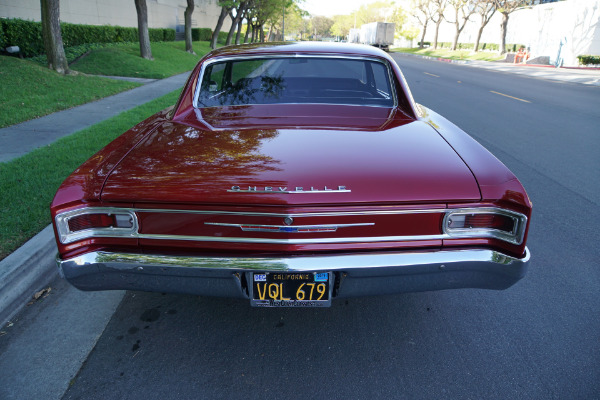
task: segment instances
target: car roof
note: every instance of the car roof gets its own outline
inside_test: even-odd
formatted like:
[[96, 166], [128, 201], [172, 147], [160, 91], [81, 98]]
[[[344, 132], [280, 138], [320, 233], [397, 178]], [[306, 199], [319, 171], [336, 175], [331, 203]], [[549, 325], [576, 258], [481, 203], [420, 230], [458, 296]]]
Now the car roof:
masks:
[[206, 58], [229, 56], [238, 56], [262, 54], [276, 54], [307, 53], [330, 54], [349, 55], [372, 56], [383, 58], [389, 57], [385, 52], [372, 46], [348, 43], [324, 42], [270, 42], [268, 43], [261, 43], [238, 45], [226, 46], [215, 50], [208, 54]]

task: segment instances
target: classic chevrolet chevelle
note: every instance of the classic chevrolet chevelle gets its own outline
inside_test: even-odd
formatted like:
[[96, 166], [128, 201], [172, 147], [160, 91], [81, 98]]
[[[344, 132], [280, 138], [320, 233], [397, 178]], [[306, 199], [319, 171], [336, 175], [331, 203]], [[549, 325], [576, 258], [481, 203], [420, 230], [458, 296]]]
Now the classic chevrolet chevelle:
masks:
[[310, 43], [287, 43], [224, 47], [205, 56], [191, 74], [176, 105], [145, 120], [116, 139], [77, 169], [59, 188], [51, 207], [58, 248], [58, 267], [65, 278], [81, 290], [130, 289], [247, 298], [253, 306], [328, 306], [334, 298], [457, 288], [506, 289], [524, 276], [530, 257], [525, 245], [532, 205], [520, 182], [503, 164], [469, 136], [435, 112], [415, 103], [399, 68], [389, 55], [372, 47]]

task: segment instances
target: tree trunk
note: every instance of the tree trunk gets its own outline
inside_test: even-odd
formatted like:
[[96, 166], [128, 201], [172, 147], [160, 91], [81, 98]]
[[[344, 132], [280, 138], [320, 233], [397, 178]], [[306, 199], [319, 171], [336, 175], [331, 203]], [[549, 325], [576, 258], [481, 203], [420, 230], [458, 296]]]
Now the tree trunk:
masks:
[[484, 30], [485, 25], [483, 25], [479, 28], [477, 37], [476, 39], [474, 51], [477, 52], [478, 52], [478, 49], [479, 45], [483, 30]]
[[250, 17], [247, 17], [248, 19], [247, 23], [245, 36], [244, 39], [244, 43], [248, 43], [250, 33], [252, 29], [252, 27]]
[[146, 0], [135, 0], [135, 2], [137, 13], [138, 25], [140, 48], [140, 54], [143, 59], [153, 60], [150, 44], [149, 34], [148, 29], [148, 14], [147, 9]]
[[435, 34], [433, 48], [436, 49], [437, 49], [438, 41], [439, 27], [442, 21], [442, 18], [440, 17], [436, 24]]
[[192, 16], [194, 9], [194, 0], [187, 0], [187, 7], [184, 14], [185, 20], [185, 43], [187, 53], [196, 54], [193, 50], [192, 41]]
[[231, 21], [231, 26], [228, 32], [228, 34], [225, 45], [227, 46], [230, 45], [234, 34], [237, 23], [236, 24], [236, 19], [233, 15], [233, 12], [231, 11], [230, 10], [229, 14]]
[[263, 24], [260, 24], [259, 26], [260, 42], [263, 43], [265, 42], [264, 28]]
[[420, 48], [424, 48], [424, 40], [426, 33], [427, 27], [427, 23], [423, 24], [423, 32], [421, 37], [421, 41], [419, 47]]
[[501, 30], [501, 34], [500, 53], [501, 55], [506, 53], [506, 40], [507, 26], [509, 17], [509, 13], [502, 12]]
[[456, 29], [453, 41], [452, 48], [451, 48], [454, 52], [457, 48], [458, 40], [460, 34], [459, 25], [457, 21], [456, 25]]
[[241, 43], [241, 32], [243, 24], [243, 17], [239, 19], [237, 27], [237, 31], [236, 35], [235, 44], [238, 45]]
[[60, 19], [59, 0], [41, 0], [41, 10], [42, 32], [47, 59], [48, 64], [48, 68], [52, 69], [59, 73], [64, 74], [69, 73], [69, 69], [64, 50], [60, 25]]
[[217, 42], [219, 33], [222, 27], [224, 21], [228, 13], [228, 11], [226, 7], [222, 7], [221, 12], [211, 39], [211, 43], [210, 45], [211, 49], [216, 49]]

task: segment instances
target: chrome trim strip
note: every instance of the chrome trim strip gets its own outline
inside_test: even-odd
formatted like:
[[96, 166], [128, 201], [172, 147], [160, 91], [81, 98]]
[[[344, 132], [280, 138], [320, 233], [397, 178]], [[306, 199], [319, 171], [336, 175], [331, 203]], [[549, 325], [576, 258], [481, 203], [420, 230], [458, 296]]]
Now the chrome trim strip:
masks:
[[[272, 54], [267, 53], [253, 56], [242, 55], [215, 57], [211, 58], [203, 63], [202, 67], [199, 73], [193, 99], [193, 107], [196, 109], [204, 107], [198, 107], [198, 99], [205, 70], [207, 66], [214, 63], [235, 60], [267, 59], [286, 58], [332, 58], [358, 60], [367, 60], [384, 64], [389, 74], [393, 74], [391, 66], [388, 60], [374, 56], [350, 55], [335, 54], [329, 53], [308, 52], [301, 54], [302, 53]], [[394, 104], [392, 108], [398, 107], [398, 102], [396, 92], [394, 89], [394, 80], [388, 77]], [[312, 104], [321, 105], [324, 103], [297, 103], [300, 104]], [[369, 107], [390, 108], [389, 106], [384, 107], [380, 106], [372, 105]], [[283, 104], [297, 104], [295, 103], [280, 103]], [[345, 104], [336, 104], [340, 106]]]
[[359, 211], [337, 212], [294, 213], [272, 213], [250, 212], [221, 211], [188, 210], [166, 209], [133, 208], [132, 211], [146, 213], [158, 212], [165, 213], [185, 213], [194, 214], [217, 215], [232, 215], [241, 216], [264, 217], [289, 217], [296, 218], [307, 217], [352, 216], [381, 215], [410, 214], [433, 213], [445, 213], [449, 211], [449, 209], [423, 209], [405, 210], [375, 211]]
[[137, 237], [141, 239], [176, 240], [191, 241], [219, 242], [234, 243], [248, 243], [271, 244], [289, 245], [304, 244], [327, 244], [350, 243], [361, 243], [384, 242], [396, 241], [400, 242], [450, 239], [451, 237], [445, 234], [437, 235], [403, 236], [360, 237], [332, 238], [291, 239], [255, 238], [231, 237], [197, 236], [173, 235], [149, 234], [139, 234]]
[[339, 189], [309, 190], [264, 190], [242, 189], [232, 189], [227, 190], [227, 192], [234, 193], [247, 193], [254, 194], [252, 193], [265, 194], [291, 194], [312, 193], [312, 194], [316, 193], [320, 194], [325, 193], [349, 193], [352, 191], [348, 189]]
[[363, 223], [341, 224], [310, 225], [269, 225], [249, 224], [224, 223], [204, 222], [205, 225], [236, 227], [240, 228], [244, 231], [255, 232], [273, 232], [296, 233], [316, 233], [310, 230], [318, 230], [322, 232], [335, 232], [338, 228], [364, 226], [374, 226], [376, 223]]

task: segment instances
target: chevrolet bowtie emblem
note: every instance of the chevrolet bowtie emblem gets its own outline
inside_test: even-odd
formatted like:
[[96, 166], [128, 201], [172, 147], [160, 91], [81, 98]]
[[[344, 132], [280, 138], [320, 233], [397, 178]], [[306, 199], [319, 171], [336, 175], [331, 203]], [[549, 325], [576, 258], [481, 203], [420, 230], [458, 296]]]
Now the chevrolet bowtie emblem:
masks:
[[311, 188], [297, 187], [292, 188], [284, 187], [275, 187], [265, 186], [267, 187], [250, 186], [243, 188], [239, 186], [232, 186], [227, 192], [240, 193], [258, 193], [262, 194], [265, 193], [269, 194], [276, 193], [292, 194], [303, 193], [348, 193], [352, 191], [346, 188], [346, 186], [338, 186], [335, 188], [330, 188], [326, 186], [322, 188], [318, 187], [309, 187]]

